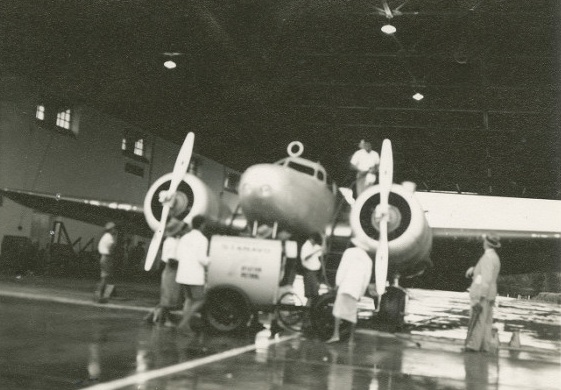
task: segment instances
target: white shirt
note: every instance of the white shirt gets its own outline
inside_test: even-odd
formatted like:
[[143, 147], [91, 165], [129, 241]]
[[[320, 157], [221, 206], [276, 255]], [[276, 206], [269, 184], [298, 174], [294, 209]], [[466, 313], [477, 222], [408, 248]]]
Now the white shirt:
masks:
[[359, 172], [365, 172], [369, 170], [380, 163], [379, 154], [372, 149], [369, 153], [364, 149], [358, 149], [353, 155], [351, 159], [351, 164], [356, 167]]
[[167, 263], [169, 259], [173, 259], [177, 260], [177, 247], [179, 242], [179, 238], [168, 236], [164, 241], [162, 248], [161, 260], [165, 263]]
[[473, 280], [470, 289], [470, 297], [472, 305], [478, 302], [481, 298], [485, 298], [490, 301], [495, 300], [497, 293], [497, 281], [501, 266], [499, 257], [494, 248], [487, 248], [475, 267], [473, 273]]
[[363, 249], [357, 247], [353, 247], [345, 250], [341, 259], [336, 275], [336, 285], [338, 288], [338, 293], [345, 293], [353, 297], [358, 300], [364, 295], [371, 279], [372, 269], [372, 261], [370, 257]]
[[[301, 249], [300, 257], [303, 267], [309, 270], [314, 271], [321, 269], [321, 264], [320, 257], [322, 253], [322, 247], [317, 244], [312, 244], [308, 239], [303, 245]], [[307, 259], [306, 258], [307, 256], [311, 256]]]
[[105, 232], [101, 238], [98, 244], [98, 252], [102, 255], [112, 255], [115, 244], [115, 238], [111, 233], [107, 232]]
[[198, 229], [193, 229], [182, 237], [179, 241], [177, 248], [177, 253], [178, 267], [176, 279], [177, 283], [189, 285], [205, 285], [205, 267], [210, 263], [207, 255], [208, 249], [208, 240]]

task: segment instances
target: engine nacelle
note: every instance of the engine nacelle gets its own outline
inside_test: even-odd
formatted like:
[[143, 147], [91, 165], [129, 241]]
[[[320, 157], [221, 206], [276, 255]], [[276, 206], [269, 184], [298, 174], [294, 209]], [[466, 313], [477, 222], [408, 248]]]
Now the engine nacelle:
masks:
[[[170, 211], [170, 215], [175, 217], [189, 224], [194, 216], [199, 215], [205, 216], [209, 222], [223, 225], [227, 224], [229, 219], [232, 218], [232, 212], [202, 180], [191, 174], [185, 174], [177, 189], [176, 199]], [[170, 185], [172, 173], [168, 173], [157, 180], [152, 184], [146, 195], [144, 202], [144, 213], [147, 223], [153, 231], [157, 230], [162, 211], [162, 205], [159, 200], [159, 195], [161, 191], [167, 191]]]
[[[414, 192], [399, 184], [392, 184], [389, 200], [388, 238], [389, 246], [389, 274], [398, 273], [402, 276], [415, 275], [431, 264], [429, 257], [432, 245], [432, 233], [425, 216], [424, 210], [415, 197]], [[377, 220], [375, 211], [380, 202], [380, 185], [375, 185], [365, 190], [356, 200], [352, 208], [350, 216], [350, 224], [356, 245], [375, 255], [379, 245], [379, 224]]]

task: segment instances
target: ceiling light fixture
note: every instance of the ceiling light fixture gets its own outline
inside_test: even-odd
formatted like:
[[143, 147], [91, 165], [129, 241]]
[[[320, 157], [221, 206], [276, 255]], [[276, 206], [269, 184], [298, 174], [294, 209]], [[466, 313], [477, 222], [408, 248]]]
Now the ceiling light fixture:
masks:
[[393, 35], [396, 31], [396, 27], [390, 23], [391, 19], [398, 15], [402, 15], [400, 8], [404, 6], [407, 2], [407, 0], [402, 4], [393, 10], [390, 7], [387, 0], [382, 0], [382, 7], [384, 8], [375, 7], [376, 13], [382, 16], [385, 16], [387, 20], [387, 23], [381, 27], [381, 31], [388, 35]]
[[164, 52], [163, 55], [165, 60], [164, 65], [165, 68], [170, 69], [174, 69], [177, 67], [177, 63], [174, 61], [174, 57], [181, 56], [184, 54], [180, 52]]
[[418, 101], [422, 100], [424, 97], [425, 96], [418, 92], [417, 92], [411, 97], [414, 99]]
[[172, 69], [176, 68], [177, 65], [175, 61], [172, 60], [168, 60], [164, 62], [164, 67], [168, 69]]
[[388, 35], [394, 34], [396, 31], [396, 30], [395, 26], [394, 26], [388, 22], [388, 23], [381, 27], [381, 31]]

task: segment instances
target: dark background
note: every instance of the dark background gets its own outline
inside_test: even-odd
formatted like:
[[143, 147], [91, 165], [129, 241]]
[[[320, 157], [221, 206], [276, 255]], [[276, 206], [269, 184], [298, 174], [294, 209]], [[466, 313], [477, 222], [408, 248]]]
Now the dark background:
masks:
[[[76, 104], [84, 103], [180, 144], [188, 130], [197, 133], [195, 151], [241, 171], [253, 163], [274, 161], [285, 156], [288, 142], [300, 139], [305, 145], [304, 157], [321, 161], [339, 184], [349, 185], [348, 161], [361, 137], [372, 141], [376, 150], [386, 136], [394, 142], [395, 181], [413, 180], [420, 190], [467, 191], [493, 195], [560, 199], [560, 41], [561, 3], [556, 0], [411, 0], [407, 1], [357, 0], [171, 0], [3, 0], [0, 6], [0, 74], [21, 75], [39, 84], [44, 95]], [[398, 32], [390, 37], [379, 29], [388, 20], [385, 5]], [[163, 67], [166, 53], [176, 53], [177, 68], [169, 71]], [[418, 91], [426, 97], [418, 102], [410, 97]]]

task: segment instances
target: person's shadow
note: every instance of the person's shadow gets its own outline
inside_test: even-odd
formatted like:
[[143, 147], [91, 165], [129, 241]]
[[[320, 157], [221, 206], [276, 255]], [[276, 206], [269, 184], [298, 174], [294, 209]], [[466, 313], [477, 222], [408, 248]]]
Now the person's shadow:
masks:
[[464, 361], [466, 390], [474, 389], [475, 390], [486, 389], [490, 382], [489, 372], [496, 364], [497, 357], [494, 355], [486, 353], [470, 352], [464, 352]]

